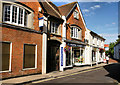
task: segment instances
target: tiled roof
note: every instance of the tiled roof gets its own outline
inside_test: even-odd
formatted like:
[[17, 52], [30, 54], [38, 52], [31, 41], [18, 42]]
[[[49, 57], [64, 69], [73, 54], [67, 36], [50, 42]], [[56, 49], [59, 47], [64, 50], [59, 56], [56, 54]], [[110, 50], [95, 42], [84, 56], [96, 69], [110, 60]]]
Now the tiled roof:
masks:
[[71, 10], [77, 2], [71, 2], [73, 3], [66, 4], [58, 7], [59, 10], [62, 15], [67, 16]]
[[42, 1], [43, 2], [40, 1], [41, 6], [43, 7], [44, 11], [45, 12], [50, 15], [61, 19], [61, 15], [57, 7], [58, 6], [55, 6], [52, 2], [48, 1], [50, 2]]
[[106, 39], [96, 33], [92, 31], [90, 33], [94, 35], [99, 37], [100, 38], [104, 40], [106, 40]]

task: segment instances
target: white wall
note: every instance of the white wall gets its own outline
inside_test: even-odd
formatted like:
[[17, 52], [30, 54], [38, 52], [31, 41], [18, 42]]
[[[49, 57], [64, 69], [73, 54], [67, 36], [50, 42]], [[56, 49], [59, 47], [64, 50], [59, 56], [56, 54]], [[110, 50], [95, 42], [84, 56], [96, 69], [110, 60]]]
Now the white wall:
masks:
[[114, 58], [116, 59], [120, 59], [119, 51], [120, 47], [120, 43], [114, 47]]

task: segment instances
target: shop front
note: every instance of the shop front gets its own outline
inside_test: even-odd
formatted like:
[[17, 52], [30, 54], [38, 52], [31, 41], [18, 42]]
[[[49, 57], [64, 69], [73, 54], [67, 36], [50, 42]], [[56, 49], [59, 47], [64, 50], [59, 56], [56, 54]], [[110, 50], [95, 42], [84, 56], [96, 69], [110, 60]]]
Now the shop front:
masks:
[[92, 53], [92, 60], [93, 64], [95, 62], [97, 62], [97, 55], [96, 57], [97, 53], [97, 48], [94, 48], [93, 46]]
[[77, 65], [75, 66], [80, 65], [86, 64], [85, 63], [85, 59], [84, 50], [85, 52], [84, 47], [73, 47], [72, 49], [74, 60], [74, 65]]
[[66, 44], [69, 48], [69, 52], [66, 51], [66, 66], [73, 66], [73, 65], [77, 66], [85, 64], [85, 52], [84, 54], [85, 50], [85, 45], [83, 44], [84, 45], [77, 43], [79, 44], [72, 43], [68, 43]]
[[65, 63], [65, 67], [72, 67], [73, 65], [72, 52], [72, 47], [71, 47], [68, 45], [67, 44], [64, 48], [64, 51], [66, 55]]
[[102, 62], [105, 56], [104, 55], [105, 49], [101, 48], [99, 48], [100, 58], [99, 56], [99, 61]]

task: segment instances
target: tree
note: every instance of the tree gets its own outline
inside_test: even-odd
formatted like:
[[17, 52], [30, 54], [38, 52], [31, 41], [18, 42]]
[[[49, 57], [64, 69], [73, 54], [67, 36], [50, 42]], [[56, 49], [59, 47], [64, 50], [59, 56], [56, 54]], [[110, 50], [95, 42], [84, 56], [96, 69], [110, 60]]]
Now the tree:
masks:
[[114, 55], [114, 47], [116, 43], [117, 42], [113, 42], [109, 44], [109, 49], [108, 54], [109, 54], [112, 59]]
[[114, 46], [118, 43], [120, 42], [120, 38], [115, 41], [117, 42], [113, 42], [109, 44], [109, 50], [105, 52], [107, 54], [105, 55], [110, 55], [111, 58], [113, 58], [114, 54]]
[[115, 43], [116, 43], [116, 44], [120, 42], [120, 38], [118, 39], [117, 39]]

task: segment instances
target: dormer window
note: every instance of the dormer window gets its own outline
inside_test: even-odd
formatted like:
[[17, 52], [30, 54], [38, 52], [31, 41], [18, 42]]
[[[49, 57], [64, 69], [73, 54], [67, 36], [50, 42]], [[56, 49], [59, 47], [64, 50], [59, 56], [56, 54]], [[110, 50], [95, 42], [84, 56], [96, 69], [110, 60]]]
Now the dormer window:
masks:
[[21, 26], [27, 26], [27, 19], [28, 11], [25, 9], [21, 7], [15, 5], [9, 4], [4, 4], [4, 13], [3, 17], [4, 15], [3, 20], [6, 24], [7, 23]]
[[79, 19], [79, 13], [76, 9], [74, 12], [74, 17], [75, 19]]

